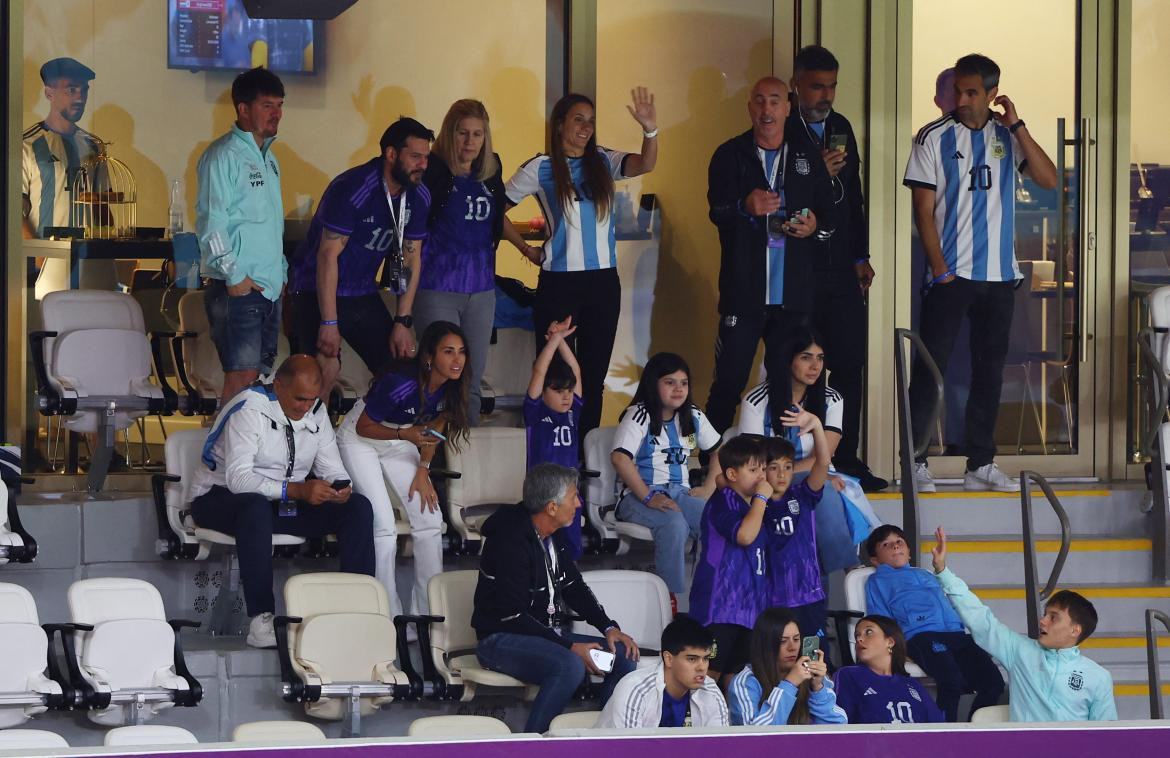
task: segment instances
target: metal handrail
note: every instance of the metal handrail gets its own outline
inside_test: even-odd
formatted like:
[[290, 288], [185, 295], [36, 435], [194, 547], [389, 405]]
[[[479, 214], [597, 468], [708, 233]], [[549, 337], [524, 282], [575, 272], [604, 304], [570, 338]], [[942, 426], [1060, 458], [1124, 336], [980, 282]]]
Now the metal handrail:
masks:
[[[1025, 578], [1025, 592], [1027, 607], [1028, 636], [1034, 639], [1038, 639], [1039, 627], [1040, 604], [1052, 595], [1064, 566], [1071, 544], [1071, 527], [1067, 513], [1046, 479], [1035, 471], [1023, 470], [1020, 475], [1020, 488]], [[1034, 482], [1041, 490], [1056, 514], [1061, 526], [1061, 546], [1052, 570], [1042, 590], [1038, 590], [1036, 552], [1031, 495], [1029, 482]]]
[[1160, 719], [1164, 718], [1161, 694], [1161, 683], [1156, 632], [1154, 626], [1154, 620], [1159, 621], [1170, 634], [1170, 616], [1163, 612], [1155, 609], [1147, 609], [1145, 613], [1146, 644], [1147, 650], [1148, 680], [1150, 703], [1150, 719]]
[[902, 527], [907, 539], [911, 565], [917, 566], [919, 559], [919, 514], [918, 493], [914, 473], [914, 463], [916, 458], [927, 450], [930, 440], [928, 435], [920, 447], [915, 444], [909, 404], [909, 383], [906, 376], [907, 366], [904, 341], [909, 340], [931, 373], [935, 382], [936, 398], [934, 408], [926, 427], [933, 427], [942, 412], [944, 397], [943, 377], [936, 363], [920, 337], [910, 329], [896, 328], [894, 341], [898, 420], [899, 424], [901, 487], [903, 506], [903, 516]]
[[1163, 333], [1163, 340], [1170, 340], [1170, 331], [1163, 327], [1144, 327], [1139, 333], [1137, 341], [1140, 358], [1146, 366], [1149, 385], [1147, 397], [1149, 415], [1146, 433], [1141, 441], [1143, 450], [1149, 457], [1149, 483], [1152, 499], [1152, 575], [1156, 582], [1165, 583], [1170, 573], [1170, 498], [1166, 489], [1167, 453], [1158, 442], [1166, 412], [1170, 391], [1163, 362], [1157, 355], [1153, 347], [1154, 333]]
[[[1139, 357], [1145, 365], [1149, 384], [1147, 395], [1148, 417], [1146, 433], [1141, 441], [1142, 449], [1147, 455], [1151, 455], [1158, 428], [1165, 418], [1169, 388], [1167, 384], [1166, 369], [1154, 350], [1153, 339], [1155, 332], [1165, 332], [1170, 331], [1164, 328], [1145, 327], [1140, 330], [1137, 339]], [[1170, 335], [1166, 335], [1162, 339], [1170, 339]]]

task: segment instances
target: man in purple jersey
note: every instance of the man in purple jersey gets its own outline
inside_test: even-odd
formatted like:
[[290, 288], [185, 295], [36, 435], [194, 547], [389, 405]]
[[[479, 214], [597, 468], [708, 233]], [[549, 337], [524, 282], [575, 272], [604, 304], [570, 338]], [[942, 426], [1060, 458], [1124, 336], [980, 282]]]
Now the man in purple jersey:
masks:
[[[335, 178], [324, 193], [304, 242], [299, 247], [290, 277], [294, 350], [316, 356], [323, 372], [322, 398], [327, 400], [340, 369], [340, 344], [343, 337], [376, 376], [388, 358], [410, 358], [414, 353], [412, 308], [421, 266], [421, 248], [430, 207], [430, 193], [421, 182], [434, 134], [415, 119], [402, 117], [387, 129], [380, 140], [382, 155]], [[381, 298], [376, 277], [383, 263], [392, 270], [391, 288], [398, 294], [396, 314], [392, 317]]]

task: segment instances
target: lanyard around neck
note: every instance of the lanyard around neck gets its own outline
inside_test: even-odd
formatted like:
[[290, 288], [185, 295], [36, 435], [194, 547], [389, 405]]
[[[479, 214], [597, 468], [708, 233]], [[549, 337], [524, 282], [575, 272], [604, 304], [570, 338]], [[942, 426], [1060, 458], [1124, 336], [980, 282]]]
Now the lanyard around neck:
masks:
[[288, 460], [286, 470], [286, 480], [291, 482], [293, 477], [295, 462], [295, 438], [294, 431], [290, 423], [284, 427], [287, 445], [288, 455]]
[[[779, 150], [775, 160], [772, 165], [770, 171], [768, 168], [765, 149], [757, 146], [757, 151], [768, 187], [772, 191], [778, 192], [784, 187], [785, 179], [785, 167], [787, 150], [788, 144], [784, 143]], [[777, 177], [779, 174], [779, 184], [777, 184]]]
[[398, 250], [401, 252], [404, 238], [405, 226], [403, 221], [406, 201], [407, 188], [403, 187], [401, 192], [398, 197], [397, 210], [395, 207], [395, 203], [384, 177], [382, 181], [390, 213], [391, 222], [394, 228], [396, 234], [398, 245]]

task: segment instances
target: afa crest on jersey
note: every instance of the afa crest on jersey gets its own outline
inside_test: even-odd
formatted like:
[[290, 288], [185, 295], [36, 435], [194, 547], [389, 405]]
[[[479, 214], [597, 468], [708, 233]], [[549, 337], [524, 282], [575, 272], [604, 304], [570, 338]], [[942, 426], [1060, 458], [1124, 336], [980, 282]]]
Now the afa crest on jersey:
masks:
[[787, 500], [787, 506], [790, 514], [794, 515], [798, 515], [800, 512], [800, 505], [798, 500], [794, 499]]
[[1075, 691], [1080, 691], [1083, 687], [1083, 674], [1079, 671], [1074, 671], [1069, 675], [1068, 686]]
[[1006, 155], [1006, 147], [1001, 141], [997, 140], [990, 143], [990, 150], [992, 158], [998, 160], [1003, 159]]
[[811, 172], [811, 167], [808, 159], [804, 157], [796, 157], [794, 160], [794, 168], [797, 173], [801, 175], [807, 175]]

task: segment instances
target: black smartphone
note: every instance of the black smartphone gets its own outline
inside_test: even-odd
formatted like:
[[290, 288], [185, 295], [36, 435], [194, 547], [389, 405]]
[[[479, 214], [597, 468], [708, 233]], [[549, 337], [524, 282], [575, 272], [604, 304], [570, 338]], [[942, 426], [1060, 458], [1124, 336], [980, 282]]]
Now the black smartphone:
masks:
[[348, 479], [335, 480], [331, 485], [335, 491], [340, 491], [350, 487], [351, 483], [352, 482]]

